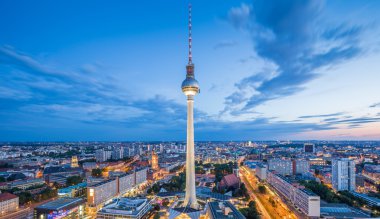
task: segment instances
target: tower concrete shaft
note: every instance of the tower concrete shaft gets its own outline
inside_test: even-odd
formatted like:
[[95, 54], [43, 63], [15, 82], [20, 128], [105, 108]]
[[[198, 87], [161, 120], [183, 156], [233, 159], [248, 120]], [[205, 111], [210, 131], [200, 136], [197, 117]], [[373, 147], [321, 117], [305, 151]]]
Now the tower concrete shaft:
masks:
[[187, 136], [186, 171], [186, 190], [184, 202], [184, 207], [190, 207], [198, 210], [198, 203], [196, 198], [195, 179], [195, 170], [194, 157], [195, 153], [194, 144], [194, 131], [193, 114], [194, 96], [199, 93], [199, 85], [194, 75], [194, 65], [192, 61], [192, 56], [191, 47], [192, 43], [191, 26], [191, 5], [189, 5], [189, 49], [188, 64], [186, 67], [186, 79], [182, 83], [182, 92], [186, 95], [187, 99]]
[[194, 96], [192, 95], [188, 95], [187, 98], [187, 140], [186, 163], [186, 192], [184, 202], [184, 206], [189, 206], [196, 209], [198, 208], [198, 203], [196, 197], [195, 181], [195, 177], [194, 150], [194, 131], [193, 114]]

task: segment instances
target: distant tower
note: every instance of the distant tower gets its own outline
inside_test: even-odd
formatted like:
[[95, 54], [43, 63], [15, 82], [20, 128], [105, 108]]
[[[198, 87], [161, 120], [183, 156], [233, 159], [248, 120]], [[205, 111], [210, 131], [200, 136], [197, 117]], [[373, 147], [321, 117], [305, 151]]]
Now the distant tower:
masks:
[[80, 166], [78, 164], [78, 160], [77, 156], [72, 156], [71, 161], [71, 166], [72, 168], [76, 168]]
[[153, 170], [157, 170], [159, 169], [158, 160], [158, 156], [153, 150], [152, 155], [152, 159], [151, 163], [152, 167]]
[[186, 190], [184, 202], [184, 206], [187, 207], [188, 206], [195, 209], [198, 209], [198, 203], [196, 198], [195, 179], [194, 148], [194, 133], [193, 112], [194, 96], [199, 93], [199, 85], [197, 81], [194, 76], [194, 65], [192, 61], [192, 34], [191, 9], [191, 5], [189, 5], [189, 20], [188, 26], [189, 30], [188, 45], [189, 46], [188, 63], [186, 67], [186, 78], [182, 84], [182, 92], [186, 95], [187, 99], [187, 137], [186, 160]]
[[304, 146], [304, 152], [307, 153], [315, 153], [315, 145], [311, 143], [305, 143]]

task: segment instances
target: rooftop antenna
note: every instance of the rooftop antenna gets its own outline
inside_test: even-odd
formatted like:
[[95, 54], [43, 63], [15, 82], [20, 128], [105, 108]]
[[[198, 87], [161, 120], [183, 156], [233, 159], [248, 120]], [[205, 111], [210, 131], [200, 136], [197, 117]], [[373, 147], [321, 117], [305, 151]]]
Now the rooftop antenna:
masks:
[[189, 10], [188, 21], [188, 32], [189, 30], [188, 43], [189, 50], [188, 53], [189, 51], [188, 58], [189, 60], [188, 61], [189, 63], [187, 64], [192, 64], [192, 8], [191, 3], [189, 3], [188, 10]]

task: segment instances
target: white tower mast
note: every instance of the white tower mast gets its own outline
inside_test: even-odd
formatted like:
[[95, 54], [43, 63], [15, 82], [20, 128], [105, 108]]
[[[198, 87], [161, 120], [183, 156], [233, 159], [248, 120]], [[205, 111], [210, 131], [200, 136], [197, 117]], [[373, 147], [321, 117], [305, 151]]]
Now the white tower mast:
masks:
[[194, 65], [192, 62], [192, 35], [191, 31], [192, 27], [191, 16], [191, 6], [189, 3], [189, 22], [188, 26], [189, 30], [189, 35], [188, 40], [189, 46], [188, 63], [186, 67], [187, 72], [186, 77], [182, 84], [182, 91], [187, 97], [187, 140], [186, 163], [186, 190], [184, 202], [184, 207], [190, 207], [198, 210], [198, 203], [196, 197], [195, 181], [194, 146], [194, 131], [193, 114], [194, 96], [199, 93], [199, 86], [197, 81], [194, 77]]

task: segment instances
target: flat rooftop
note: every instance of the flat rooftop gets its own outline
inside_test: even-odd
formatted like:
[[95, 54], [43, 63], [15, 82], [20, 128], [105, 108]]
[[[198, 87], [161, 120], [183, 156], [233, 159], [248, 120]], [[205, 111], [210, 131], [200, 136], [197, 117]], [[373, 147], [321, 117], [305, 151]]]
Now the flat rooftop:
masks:
[[[226, 201], [222, 202], [208, 202], [208, 205], [213, 216], [213, 218], [224, 219], [245, 219], [245, 216], [240, 213], [230, 202]], [[225, 211], [228, 207], [229, 211]]]
[[85, 202], [82, 198], [61, 198], [56, 200], [48, 202], [37, 207], [36, 208], [36, 209], [41, 210], [47, 210], [58, 211], [66, 208], [70, 208], [81, 204]]

